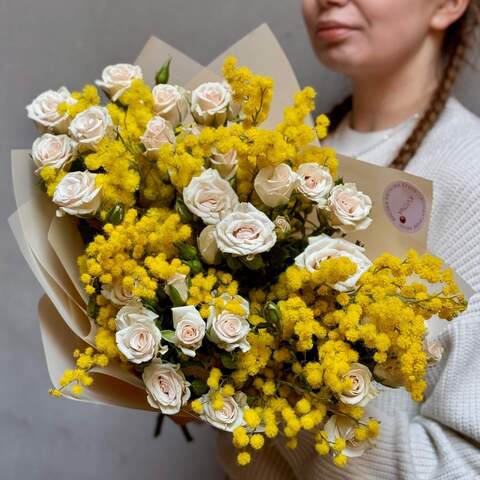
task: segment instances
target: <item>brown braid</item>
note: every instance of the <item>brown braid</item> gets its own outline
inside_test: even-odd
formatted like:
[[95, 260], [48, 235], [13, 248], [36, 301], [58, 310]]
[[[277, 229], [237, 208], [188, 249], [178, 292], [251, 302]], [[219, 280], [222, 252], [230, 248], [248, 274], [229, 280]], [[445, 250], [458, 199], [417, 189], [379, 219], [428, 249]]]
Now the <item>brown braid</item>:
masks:
[[[472, 0], [464, 15], [447, 31], [445, 42], [446, 63], [442, 79], [433, 95], [429, 106], [408, 139], [407, 139], [397, 155], [390, 165], [391, 167], [402, 170], [406, 167], [421, 145], [423, 141], [440, 116], [451, 94], [456, 79], [466, 59], [466, 53], [474, 42], [474, 35], [476, 27], [480, 24], [480, 0]], [[333, 131], [352, 108], [352, 97], [350, 96], [334, 107], [330, 113], [331, 127]]]

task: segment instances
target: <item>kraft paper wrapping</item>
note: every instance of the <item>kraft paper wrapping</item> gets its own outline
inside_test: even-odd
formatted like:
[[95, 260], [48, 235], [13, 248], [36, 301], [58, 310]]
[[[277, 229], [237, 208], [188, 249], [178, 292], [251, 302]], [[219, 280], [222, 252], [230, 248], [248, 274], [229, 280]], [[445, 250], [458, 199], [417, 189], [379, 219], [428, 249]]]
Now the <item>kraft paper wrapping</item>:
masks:
[[[84, 247], [74, 219], [67, 216], [59, 218], [55, 216], [55, 206], [38, 187], [33, 164], [28, 150], [13, 150], [12, 155], [12, 174], [17, 211], [10, 217], [9, 222], [23, 256], [45, 292], [39, 303], [39, 319], [48, 370], [52, 383], [56, 386], [64, 370], [73, 367], [72, 351], [93, 344], [97, 326], [86, 314], [87, 297], [80, 283], [76, 259], [83, 251]], [[340, 156], [340, 175], [347, 181], [355, 181], [373, 200], [372, 215], [373, 227], [365, 231], [349, 235], [351, 241], [359, 240], [366, 245], [366, 254], [372, 258], [386, 251], [401, 256], [411, 247], [421, 252], [426, 250], [428, 227], [432, 201], [432, 182], [403, 172], [372, 165], [349, 158]], [[135, 61], [142, 69], [145, 81], [153, 86], [155, 74], [167, 58], [172, 58], [170, 82], [192, 89], [206, 81], [215, 81], [221, 79], [221, 70], [225, 56], [234, 54], [242, 65], [246, 65], [258, 74], [271, 76], [276, 83], [269, 118], [261, 127], [272, 128], [282, 119], [284, 108], [292, 103], [293, 94], [300, 88], [288, 59], [268, 26], [264, 24], [246, 36], [204, 67], [173, 47], [155, 37], [151, 37]], [[92, 403], [150, 410], [141, 380], [118, 363], [113, 362], [108, 367], [93, 369], [94, 382], [78, 400]], [[403, 212], [401, 204], [397, 213], [388, 198], [388, 186], [413, 187], [415, 201], [420, 199], [421, 211], [416, 213], [420, 220], [413, 231], [406, 232], [394, 217]], [[458, 279], [468, 297], [472, 290], [462, 279]], [[314, 124], [310, 117], [307, 122]]]

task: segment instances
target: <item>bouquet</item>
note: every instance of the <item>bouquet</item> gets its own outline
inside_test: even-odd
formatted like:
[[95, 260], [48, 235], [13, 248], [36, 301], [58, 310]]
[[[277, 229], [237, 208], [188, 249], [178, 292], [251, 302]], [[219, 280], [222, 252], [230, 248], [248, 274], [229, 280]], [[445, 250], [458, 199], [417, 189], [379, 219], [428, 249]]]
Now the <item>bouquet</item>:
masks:
[[316, 93], [311, 86], [297, 92], [274, 128], [263, 128], [274, 96], [274, 80], [253, 72], [230, 55], [224, 60], [221, 80], [200, 83], [191, 89], [168, 81], [176, 59], [167, 59], [157, 73], [153, 89], [146, 83], [141, 67], [131, 64], [107, 65], [96, 82], [72, 94], [64, 87], [39, 94], [26, 109], [42, 133], [33, 143], [31, 154], [39, 186], [56, 212], [58, 229], [73, 227], [81, 236], [82, 253], [76, 259], [78, 271], [70, 270], [72, 282], [82, 282], [86, 314], [94, 326], [85, 346], [72, 351], [76, 367], [67, 369], [49, 393], [80, 398], [95, 385], [93, 371], [115, 367], [129, 383], [141, 389], [149, 407], [166, 415], [192, 416], [231, 434], [240, 466], [250, 463], [252, 453], [262, 448], [267, 440], [282, 434], [289, 448], [295, 449], [300, 431], [314, 431], [318, 455], [329, 455], [338, 467], [367, 450], [379, 434], [379, 423], [365, 414], [364, 407], [381, 392], [381, 385], [407, 388], [414, 400], [422, 401], [427, 366], [439, 358], [439, 345], [425, 343], [426, 321], [436, 315], [449, 321], [464, 310], [467, 302], [455, 283], [453, 272], [431, 255], [410, 250], [401, 258], [387, 252], [369, 259], [362, 242], [350, 236], [377, 227], [372, 216], [373, 201], [357, 180], [346, 181], [338, 174], [339, 160], [333, 150], [320, 144], [328, 132], [328, 117], [320, 115], [313, 126], [309, 120]]

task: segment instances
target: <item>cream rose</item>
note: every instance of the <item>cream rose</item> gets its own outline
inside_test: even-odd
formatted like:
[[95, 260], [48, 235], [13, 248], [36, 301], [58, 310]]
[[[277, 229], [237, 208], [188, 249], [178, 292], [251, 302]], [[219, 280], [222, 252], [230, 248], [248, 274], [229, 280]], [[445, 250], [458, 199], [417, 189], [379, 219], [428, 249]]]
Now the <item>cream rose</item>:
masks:
[[198, 248], [203, 260], [210, 265], [214, 265], [220, 263], [220, 258], [219, 260], [220, 252], [217, 243], [215, 232], [215, 225], [207, 225], [201, 232], [198, 238]]
[[272, 208], [287, 204], [294, 189], [297, 181], [297, 176], [287, 164], [281, 164], [275, 167], [271, 166], [260, 169], [254, 181], [254, 187], [256, 192], [264, 204]]
[[43, 130], [48, 130], [60, 133], [65, 133], [70, 122], [70, 118], [67, 113], [59, 113], [59, 107], [61, 103], [73, 104], [77, 102], [71, 95], [69, 91], [66, 87], [60, 87], [57, 91], [51, 90], [47, 90], [39, 95], [26, 107], [28, 116], [31, 119]]
[[177, 273], [170, 277], [167, 281], [165, 287], [165, 293], [170, 296], [171, 290], [172, 287], [176, 289], [182, 301], [185, 302], [188, 300], [188, 288], [187, 279], [186, 275]]
[[202, 345], [202, 341], [205, 335], [206, 327], [205, 322], [197, 310], [194, 306], [172, 307], [173, 324], [175, 331], [174, 342], [185, 355], [192, 357], [196, 355], [196, 350]]
[[171, 124], [161, 117], [157, 116], [152, 118], [148, 123], [145, 131], [140, 138], [140, 140], [145, 147], [147, 155], [151, 156], [155, 156], [155, 155], [163, 144], [170, 144], [175, 145], [176, 141], [175, 134], [171, 125]]
[[101, 188], [97, 188], [95, 182], [96, 175], [88, 171], [83, 172], [78, 171], [66, 174], [59, 183], [56, 188], [53, 197], [53, 202], [58, 205], [57, 216], [61, 216], [65, 214], [82, 216], [95, 213], [99, 208], [101, 204]]
[[355, 430], [358, 426], [356, 421], [348, 417], [341, 415], [332, 415], [322, 428], [327, 434], [328, 441], [332, 443], [338, 438], [343, 438], [346, 442], [346, 448], [341, 452], [348, 457], [360, 457], [366, 450], [372, 446], [372, 442], [368, 439], [361, 441], [357, 441], [355, 438]]
[[237, 152], [233, 149], [228, 152], [224, 154], [219, 153], [216, 149], [214, 149], [210, 158], [210, 163], [211, 167], [218, 171], [221, 177], [227, 180], [232, 179], [235, 175], [238, 167]]
[[424, 339], [424, 349], [427, 355], [427, 361], [429, 366], [432, 366], [438, 363], [442, 358], [444, 352], [444, 348], [441, 343], [437, 340], [431, 340]]
[[113, 303], [117, 305], [126, 305], [133, 301], [137, 299], [133, 294], [131, 290], [125, 288], [120, 280], [113, 282], [113, 285], [103, 285], [101, 290], [102, 295]]
[[217, 126], [223, 125], [227, 119], [229, 109], [229, 105], [232, 99], [230, 87], [226, 83], [212, 82], [208, 82], [201, 85], [192, 91], [191, 106], [191, 112], [197, 123], [208, 126], [212, 125]]
[[348, 379], [352, 382], [352, 386], [349, 390], [342, 393], [339, 398], [341, 402], [351, 405], [364, 406], [371, 400], [377, 396], [379, 392], [372, 383], [372, 375], [370, 371], [366, 366], [359, 363], [353, 363], [348, 373], [344, 377], [344, 379]]
[[103, 70], [101, 80], [96, 80], [95, 83], [107, 93], [111, 100], [115, 102], [131, 85], [134, 79], [143, 79], [142, 71], [140, 67], [135, 65], [123, 63], [106, 66]]
[[155, 359], [143, 370], [143, 380], [146, 386], [148, 403], [154, 408], [160, 409], [163, 414], [170, 415], [176, 415], [188, 401], [191, 395], [189, 387], [190, 385], [186, 380], [184, 375], [179, 365], [164, 363], [159, 359]]
[[119, 310], [116, 317], [116, 343], [121, 353], [126, 357], [129, 362], [137, 364], [149, 361], [157, 356], [158, 352], [162, 354], [166, 353], [167, 347], [161, 345], [162, 334], [155, 324], [158, 315], [151, 311], [145, 308], [139, 303], [126, 305]]
[[306, 163], [299, 166], [297, 172], [297, 189], [303, 196], [316, 203], [323, 206], [327, 203], [327, 198], [334, 185], [333, 179], [328, 169], [315, 163]]
[[69, 131], [71, 135], [80, 145], [94, 149], [99, 142], [104, 138], [113, 136], [114, 129], [112, 120], [106, 108], [105, 107], [93, 106], [77, 114], [70, 124]]
[[230, 213], [238, 204], [238, 198], [236, 193], [227, 181], [221, 177], [217, 171], [213, 169], [207, 169], [199, 176], [192, 178], [189, 184], [183, 191], [183, 199], [186, 206], [191, 212], [199, 217], [207, 224], [215, 224], [219, 222], [222, 215]]
[[66, 135], [53, 135], [49, 133], [45, 133], [34, 141], [31, 154], [35, 165], [38, 167], [37, 172], [44, 167], [52, 167], [56, 169], [61, 169], [70, 163], [75, 159], [77, 152], [77, 142]]
[[249, 304], [247, 300], [240, 296], [231, 296], [227, 294], [223, 294], [219, 297], [226, 302], [233, 300], [238, 301], [242, 307], [244, 313], [240, 315], [232, 313], [225, 309], [218, 310], [215, 306], [210, 306], [210, 314], [207, 320], [207, 337], [214, 343], [221, 348], [229, 352], [239, 348], [244, 352], [250, 350], [250, 345], [246, 338], [250, 330], [250, 326], [247, 319], [249, 314]]
[[182, 123], [189, 113], [190, 108], [189, 103], [188, 92], [183, 88], [177, 85], [159, 84], [153, 88], [152, 92], [154, 103], [154, 111], [156, 115], [162, 117], [175, 127]]
[[315, 271], [323, 260], [334, 257], [347, 257], [358, 266], [356, 273], [346, 280], [331, 286], [338, 291], [343, 292], [353, 289], [361, 275], [370, 268], [371, 264], [370, 260], [365, 256], [363, 248], [343, 239], [332, 238], [327, 235], [323, 234], [319, 236], [309, 238], [309, 245], [302, 254], [296, 257], [295, 264], [301, 268], [305, 268], [310, 272]]
[[255, 255], [270, 250], [276, 242], [275, 225], [265, 214], [257, 209], [249, 203], [240, 203], [233, 212], [224, 217], [216, 226], [215, 234], [217, 241], [218, 248], [223, 252], [241, 256]]
[[282, 240], [286, 239], [289, 234], [290, 233], [292, 228], [290, 223], [288, 219], [286, 217], [282, 216], [278, 216], [274, 219], [275, 231], [277, 238], [277, 240]]
[[211, 400], [212, 394], [208, 393], [199, 398], [203, 406], [203, 413], [199, 414], [201, 419], [218, 429], [228, 432], [232, 432], [238, 427], [245, 424], [243, 417], [243, 412], [247, 405], [247, 396], [242, 392], [238, 392], [233, 396], [224, 396], [224, 401], [222, 409], [218, 410], [214, 410]]
[[371, 224], [372, 220], [368, 217], [372, 207], [372, 202], [369, 196], [357, 190], [356, 184], [352, 183], [347, 183], [342, 185], [338, 185], [332, 189], [328, 202], [328, 208], [333, 218], [333, 225], [340, 229], [342, 232], [347, 233], [358, 230], [365, 230]]

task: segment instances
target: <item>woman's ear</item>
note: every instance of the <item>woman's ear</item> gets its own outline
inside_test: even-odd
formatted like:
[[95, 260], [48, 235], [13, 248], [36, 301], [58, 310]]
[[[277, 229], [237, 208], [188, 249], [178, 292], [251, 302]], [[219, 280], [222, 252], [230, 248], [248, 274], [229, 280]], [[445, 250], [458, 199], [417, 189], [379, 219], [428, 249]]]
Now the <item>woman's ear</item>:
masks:
[[437, 7], [431, 20], [431, 27], [436, 30], [445, 30], [459, 19], [462, 17], [469, 5], [471, 0], [439, 0], [437, 3]]

